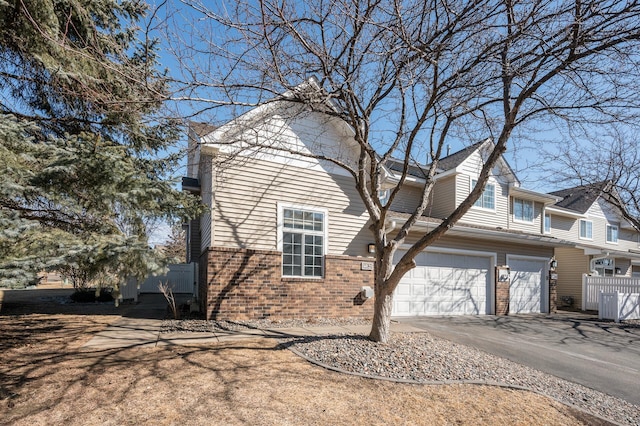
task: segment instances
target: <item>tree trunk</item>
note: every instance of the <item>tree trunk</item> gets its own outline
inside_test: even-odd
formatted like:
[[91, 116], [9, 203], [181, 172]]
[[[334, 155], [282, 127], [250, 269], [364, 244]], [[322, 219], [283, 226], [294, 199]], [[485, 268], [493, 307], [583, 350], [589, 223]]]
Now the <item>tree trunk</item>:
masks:
[[390, 335], [390, 324], [392, 308], [393, 296], [392, 292], [388, 294], [385, 290], [375, 291], [381, 294], [376, 294], [374, 304], [374, 314], [372, 328], [368, 338], [376, 342], [386, 343], [389, 339]]

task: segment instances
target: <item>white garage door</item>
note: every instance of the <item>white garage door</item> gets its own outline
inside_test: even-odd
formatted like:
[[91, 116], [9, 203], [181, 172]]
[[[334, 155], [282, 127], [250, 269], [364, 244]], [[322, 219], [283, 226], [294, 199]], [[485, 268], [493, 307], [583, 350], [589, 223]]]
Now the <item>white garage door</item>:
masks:
[[[471, 255], [427, 252], [423, 252], [416, 257], [417, 266], [405, 274], [395, 291], [394, 296], [393, 316], [457, 315], [486, 314], [489, 307], [487, 303], [489, 292], [490, 272], [492, 263], [490, 257]], [[403, 253], [397, 253], [396, 258], [399, 259]]]
[[546, 288], [546, 270], [548, 261], [545, 259], [508, 256], [507, 262], [510, 267], [511, 275], [509, 310], [509, 314], [548, 312], [548, 298]]

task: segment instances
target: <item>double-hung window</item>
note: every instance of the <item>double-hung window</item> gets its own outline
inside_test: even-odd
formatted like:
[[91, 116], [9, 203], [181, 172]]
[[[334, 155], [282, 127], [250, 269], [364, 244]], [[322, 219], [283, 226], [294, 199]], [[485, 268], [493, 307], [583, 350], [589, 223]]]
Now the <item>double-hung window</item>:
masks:
[[525, 200], [514, 198], [513, 203], [513, 208], [514, 220], [518, 221], [529, 222], [533, 222], [534, 218], [534, 205], [533, 201]]
[[[482, 194], [474, 204], [475, 207], [478, 207], [491, 210], [495, 210], [495, 184], [491, 183], [487, 183], [484, 190]], [[472, 189], [477, 185], [477, 180], [473, 179], [471, 181], [471, 187]]]
[[593, 223], [590, 221], [584, 220], [580, 220], [579, 226], [580, 226], [579, 234], [580, 238], [585, 239], [591, 239], [593, 238], [592, 231]]
[[606, 227], [606, 241], [609, 243], [618, 243], [618, 226], [614, 225], [609, 225], [609, 223]]
[[325, 241], [326, 212], [293, 208], [282, 208], [282, 241], [283, 263], [283, 276], [304, 277], [322, 277]]

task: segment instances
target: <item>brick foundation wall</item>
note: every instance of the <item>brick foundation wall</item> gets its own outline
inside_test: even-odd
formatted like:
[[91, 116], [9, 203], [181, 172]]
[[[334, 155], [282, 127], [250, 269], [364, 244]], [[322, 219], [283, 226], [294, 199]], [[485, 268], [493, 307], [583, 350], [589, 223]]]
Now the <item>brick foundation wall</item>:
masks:
[[200, 280], [199, 293], [202, 312], [206, 313], [206, 319], [218, 319], [235, 320], [269, 318], [275, 319], [282, 318], [359, 317], [370, 318], [373, 314], [373, 299], [362, 300], [359, 295], [362, 286], [373, 286], [373, 271], [361, 271], [361, 263], [367, 259], [344, 256], [325, 255], [325, 276], [321, 279], [288, 278], [281, 276], [282, 253], [277, 251], [219, 248], [214, 247], [202, 254], [200, 261]]
[[495, 314], [504, 316], [509, 314], [510, 292], [510, 281], [498, 281], [496, 284], [496, 296]]
[[[549, 282], [549, 298], [550, 296], [549, 305], [549, 312], [552, 313], [556, 313], [557, 311], [557, 279], [550, 279]], [[555, 271], [550, 271], [549, 274], [555, 274]]]

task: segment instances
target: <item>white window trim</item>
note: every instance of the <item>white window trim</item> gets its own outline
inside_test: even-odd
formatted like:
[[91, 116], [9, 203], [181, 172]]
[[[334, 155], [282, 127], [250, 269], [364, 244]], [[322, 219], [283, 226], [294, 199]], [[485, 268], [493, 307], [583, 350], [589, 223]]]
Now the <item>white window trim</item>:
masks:
[[[616, 244], [617, 246], [619, 239], [619, 226], [617, 225], [607, 224], [605, 228], [605, 239], [606, 243], [611, 244]], [[617, 241], [610, 241], [608, 237], [609, 235], [609, 228], [614, 228], [616, 229]]]
[[[314, 206], [277, 202], [277, 250], [283, 253], [284, 212], [285, 209], [304, 210], [323, 213], [324, 217], [324, 228], [322, 233], [323, 237], [323, 254], [325, 257], [328, 253], [329, 238], [328, 240], [329, 216], [327, 208]], [[324, 269], [325, 265], [323, 260], [323, 275], [321, 276], [291, 275], [283, 276], [283, 278], [302, 278], [311, 280], [314, 279], [320, 280], [325, 278], [325, 273]]]
[[[495, 213], [497, 204], [497, 194], [496, 187], [497, 189], [497, 184], [488, 180], [486, 183], [485, 188], [476, 202], [482, 199], [484, 192], [488, 185], [492, 185], [494, 189], [493, 194], [493, 208], [489, 208], [478, 206], [474, 203], [471, 207], [471, 209], [479, 210], [480, 211], [491, 212]], [[469, 193], [472, 191], [475, 185], [473, 183], [474, 179], [477, 182], [478, 179], [470, 176], [469, 179]]]
[[[544, 213], [543, 220], [543, 225], [542, 223], [543, 230], [543, 234], [551, 234], [552, 225], [551, 218], [551, 214], [549, 213]], [[549, 230], [546, 229], [546, 218], [549, 217]]]
[[[580, 219], [578, 222], [578, 227], [579, 239], [592, 241], [593, 239], [593, 221], [584, 219]], [[591, 225], [591, 237], [583, 237], [581, 231], [581, 223], [583, 222], [592, 224]]]
[[[529, 224], [533, 224], [535, 220], [535, 202], [531, 200], [528, 200], [514, 197], [513, 199], [512, 197], [512, 211], [513, 221], [517, 223]], [[517, 219], [515, 216], [515, 204], [516, 200], [517, 200], [531, 204], [532, 212], [532, 216], [531, 220]]]

